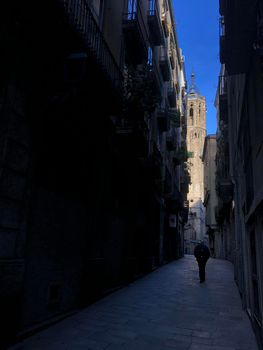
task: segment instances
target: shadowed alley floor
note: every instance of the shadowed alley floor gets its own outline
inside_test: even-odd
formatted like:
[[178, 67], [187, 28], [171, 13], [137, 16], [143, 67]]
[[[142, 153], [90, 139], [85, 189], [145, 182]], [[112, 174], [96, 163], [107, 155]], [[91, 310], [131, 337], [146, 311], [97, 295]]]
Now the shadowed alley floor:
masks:
[[206, 270], [207, 281], [203, 284], [199, 283], [197, 264], [193, 256], [187, 255], [184, 258], [166, 265], [146, 276], [93, 304], [89, 307], [46, 329], [10, 348], [14, 350], [72, 350], [102, 349], [113, 350], [125, 349], [136, 350], [173, 350], [254, 350], [258, 349], [254, 335], [246, 312], [242, 310], [240, 297], [233, 276], [233, 265], [225, 260], [209, 259]]

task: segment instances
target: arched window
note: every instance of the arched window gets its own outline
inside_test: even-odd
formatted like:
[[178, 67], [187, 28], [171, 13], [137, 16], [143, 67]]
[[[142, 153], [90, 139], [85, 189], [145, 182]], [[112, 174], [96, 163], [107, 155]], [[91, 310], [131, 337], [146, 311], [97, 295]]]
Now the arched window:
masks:
[[191, 105], [189, 112], [190, 119], [189, 117], [189, 119], [190, 123], [188, 124], [193, 125], [193, 121], [194, 111]]

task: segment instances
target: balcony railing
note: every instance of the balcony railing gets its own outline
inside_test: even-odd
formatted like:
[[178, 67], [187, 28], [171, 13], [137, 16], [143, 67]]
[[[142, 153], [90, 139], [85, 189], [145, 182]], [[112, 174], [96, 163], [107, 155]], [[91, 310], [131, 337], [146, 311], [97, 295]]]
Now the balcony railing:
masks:
[[68, 19], [69, 23], [80, 35], [84, 42], [84, 44], [87, 50], [95, 59], [100, 65], [110, 79], [112, 84], [116, 89], [120, 90], [122, 86], [123, 78], [120, 68], [112, 54], [110, 49], [107, 44], [93, 15], [91, 9], [87, 0], [60, 0]]
[[134, 131], [134, 122], [126, 119], [118, 119], [115, 125], [116, 134], [121, 135], [131, 135]]
[[220, 61], [222, 64], [226, 63], [227, 57], [226, 37], [225, 34], [225, 20], [223, 16], [221, 18], [220, 16], [219, 23], [220, 41]]
[[164, 34], [160, 17], [160, 13], [159, 9], [158, 0], [149, 0], [148, 20], [148, 24], [150, 32], [150, 40], [153, 45], [163, 45], [164, 43]]
[[168, 167], [166, 165], [165, 169], [164, 186], [164, 194], [166, 197], [170, 197], [172, 193], [173, 188], [173, 184], [172, 181], [173, 181], [171, 173]]
[[160, 96], [161, 96], [162, 92], [162, 85], [161, 76], [158, 65], [155, 58], [153, 57], [151, 61], [152, 62], [148, 62], [148, 66], [149, 70], [154, 86], [154, 93], [155, 93]]
[[175, 151], [178, 146], [178, 144], [177, 135], [174, 129], [170, 129], [168, 133], [167, 131], [166, 138], [166, 145], [168, 150], [171, 151]]
[[183, 207], [180, 212], [180, 215], [184, 224], [188, 221], [189, 209], [189, 201], [183, 201]]
[[170, 107], [174, 108], [175, 106], [176, 108], [176, 101], [177, 103], [176, 94], [176, 90], [174, 86], [170, 86], [172, 87], [168, 88], [167, 96], [169, 103]]
[[144, 17], [141, 10], [140, 3], [138, 0], [128, 0], [128, 7], [127, 12], [123, 14], [123, 30], [125, 39], [127, 55], [126, 56], [126, 61], [130, 63], [138, 64], [147, 61], [147, 57], [148, 53], [147, 49], [148, 47], [148, 32], [145, 24]]
[[227, 77], [223, 75], [224, 76], [219, 76], [219, 96], [226, 96], [227, 94]]
[[219, 110], [220, 120], [222, 120], [225, 122], [229, 121], [228, 120], [228, 108], [227, 89], [227, 77], [225, 76], [219, 76]]
[[171, 120], [173, 125], [175, 128], [179, 128], [181, 125], [181, 114], [179, 110], [177, 109], [172, 109], [172, 108], [168, 110], [168, 114], [170, 119]]
[[159, 64], [162, 75], [164, 81], [169, 81], [171, 77], [170, 63], [168, 57], [168, 55], [166, 47], [162, 46], [160, 52], [160, 57]]
[[233, 197], [233, 191], [234, 187], [232, 182], [231, 179], [227, 178], [223, 179], [219, 179], [219, 197], [222, 199], [223, 203], [228, 203], [232, 201]]

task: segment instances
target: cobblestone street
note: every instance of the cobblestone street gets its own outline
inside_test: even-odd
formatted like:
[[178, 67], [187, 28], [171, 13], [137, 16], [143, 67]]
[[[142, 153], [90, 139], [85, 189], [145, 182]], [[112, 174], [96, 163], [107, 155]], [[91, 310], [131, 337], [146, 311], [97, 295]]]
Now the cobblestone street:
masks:
[[144, 349], [157, 350], [254, 350], [258, 349], [249, 319], [246, 313], [242, 308], [239, 294], [233, 276], [232, 264], [224, 260], [209, 259], [206, 271], [207, 279], [205, 283], [199, 284], [197, 264], [193, 256], [187, 255], [182, 259], [163, 266], [152, 273], [142, 278], [95, 303], [83, 310], [15, 345], [10, 349], [17, 350], [75, 350], [88, 349], [97, 350], [101, 349], [114, 350], [124, 349], [140, 350]]

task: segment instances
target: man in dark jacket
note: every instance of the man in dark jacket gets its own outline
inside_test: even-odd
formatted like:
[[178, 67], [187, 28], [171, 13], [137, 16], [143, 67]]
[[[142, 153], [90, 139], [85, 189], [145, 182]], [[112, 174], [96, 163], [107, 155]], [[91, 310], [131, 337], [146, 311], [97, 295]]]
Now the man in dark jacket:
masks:
[[199, 272], [200, 282], [201, 283], [205, 281], [205, 268], [207, 261], [208, 260], [210, 256], [210, 252], [208, 247], [203, 243], [205, 242], [201, 241], [195, 248], [194, 251], [194, 255], [198, 263], [199, 268]]

